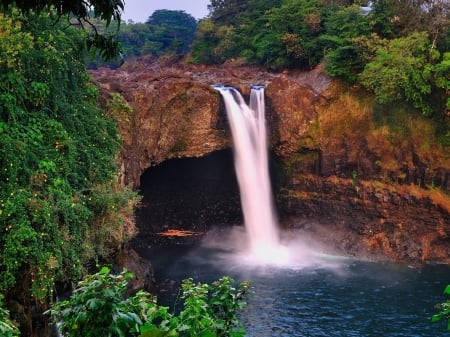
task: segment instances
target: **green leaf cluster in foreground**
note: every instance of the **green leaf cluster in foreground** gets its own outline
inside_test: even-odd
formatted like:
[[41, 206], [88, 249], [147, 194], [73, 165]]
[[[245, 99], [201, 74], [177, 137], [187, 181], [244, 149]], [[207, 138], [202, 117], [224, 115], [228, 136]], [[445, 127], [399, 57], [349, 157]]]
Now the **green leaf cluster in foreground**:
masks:
[[[450, 332], [450, 300], [446, 301], [436, 305], [436, 309], [440, 310], [439, 311], [438, 313], [432, 316], [431, 321], [434, 323], [444, 320], [447, 320], [447, 330], [449, 330]], [[447, 285], [445, 289], [444, 290], [444, 294], [449, 295], [450, 295], [450, 285]]]
[[57, 303], [46, 313], [50, 314], [53, 324], [57, 325], [64, 335], [70, 337], [95, 337], [99, 336], [112, 337], [138, 336], [143, 337], [171, 336], [236, 337], [245, 335], [245, 330], [238, 320], [237, 312], [245, 306], [245, 300], [251, 285], [245, 281], [234, 288], [234, 279], [226, 276], [210, 284], [196, 283], [191, 279], [187, 279], [182, 282], [182, 288], [180, 297], [184, 302], [180, 313], [171, 313], [168, 307], [158, 305], [155, 297], [144, 291], [139, 291], [133, 296], [125, 298], [124, 294], [127, 288], [127, 280], [131, 279], [133, 275], [124, 271], [117, 275], [113, 275], [107, 267], [103, 267], [98, 273], [88, 276], [78, 284], [72, 295], [68, 300]]

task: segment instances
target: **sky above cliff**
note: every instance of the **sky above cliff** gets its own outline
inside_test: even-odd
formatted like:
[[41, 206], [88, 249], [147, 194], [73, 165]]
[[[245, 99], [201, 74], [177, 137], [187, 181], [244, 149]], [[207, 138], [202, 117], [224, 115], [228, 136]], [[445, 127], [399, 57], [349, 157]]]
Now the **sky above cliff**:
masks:
[[154, 11], [160, 9], [179, 10], [183, 10], [197, 19], [200, 19], [208, 15], [207, 6], [211, 2], [208, 0], [191, 0], [193, 1], [185, 0], [125, 0], [125, 9], [122, 15], [122, 20], [127, 21], [131, 19], [135, 22], [145, 22]]

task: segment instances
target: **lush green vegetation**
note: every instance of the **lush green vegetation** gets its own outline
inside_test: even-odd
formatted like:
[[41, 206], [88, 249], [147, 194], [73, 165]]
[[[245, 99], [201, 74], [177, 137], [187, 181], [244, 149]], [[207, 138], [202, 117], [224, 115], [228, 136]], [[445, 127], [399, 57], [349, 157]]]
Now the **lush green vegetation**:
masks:
[[[413, 108], [434, 119], [440, 144], [450, 145], [450, 121], [446, 115], [450, 109], [450, 60], [449, 1], [413, 1], [375, 0], [370, 12], [361, 11], [360, 2], [329, 0], [211, 0], [209, 17], [198, 22], [186, 12], [163, 10], [154, 12], [145, 23], [120, 23], [121, 0], [103, 1], [76, 1], [53, 1], [6, 1], [0, 1], [0, 175], [0, 291], [6, 298], [20, 294], [24, 306], [50, 302], [55, 280], [78, 280], [84, 273], [83, 264], [104, 257], [133, 235], [133, 225], [128, 227], [137, 198], [135, 193], [118, 185], [115, 160], [121, 144], [114, 121], [109, 117], [122, 115], [118, 110], [109, 115], [97, 107], [98, 90], [90, 82], [85, 66], [90, 50], [97, 48], [103, 58], [110, 58], [120, 51], [115, 35], [120, 25], [119, 37], [125, 56], [147, 55], [175, 58], [186, 55], [194, 63], [219, 64], [232, 60], [275, 70], [287, 68], [310, 69], [323, 62], [329, 75], [349, 83], [362, 86], [373, 92], [379, 102], [389, 108], [398, 101], [410, 103]], [[229, 279], [224, 279], [214, 286], [196, 285], [190, 280], [184, 282], [185, 310], [177, 317], [156, 306], [149, 295], [112, 303], [123, 309], [118, 325], [110, 328], [152, 335], [153, 323], [146, 325], [144, 318], [167, 319], [167, 325], [157, 325], [161, 336], [175, 330], [179, 336], [194, 335], [205, 329], [205, 336], [213, 336], [237, 327], [234, 314], [238, 308], [240, 292], [234, 293]], [[16, 336], [17, 332], [0, 302], [0, 335]], [[215, 295], [228, 301], [229, 308], [215, 307]], [[94, 277], [111, 281], [115, 278], [106, 271]], [[113, 101], [113, 109], [126, 111], [129, 107]], [[145, 317], [134, 310], [143, 306], [148, 310]], [[115, 291], [118, 296], [125, 285], [121, 284]], [[238, 327], [234, 334], [240, 335], [242, 330]], [[380, 142], [388, 138], [380, 134]], [[76, 302], [70, 302], [69, 312]]]
[[63, 1], [45, 0], [0, 0], [0, 9], [4, 12], [12, 8], [19, 9], [24, 15], [53, 12], [59, 20], [64, 19], [71, 24], [87, 28], [88, 35], [85, 38], [88, 48], [96, 53], [98, 52], [104, 59], [109, 59], [118, 55], [120, 51], [120, 45], [116, 38], [116, 34], [102, 34], [92, 23], [92, 18], [97, 18], [104, 21], [107, 27], [114, 21], [116, 24], [116, 32], [120, 26], [121, 18], [121, 14], [124, 9], [124, 0], [118, 0], [107, 1], [99, 0], [90, 0], [89, 2], [82, 0]]
[[60, 331], [68, 337], [95, 337], [100, 336], [115, 337], [135, 336], [146, 337], [156, 336], [223, 337], [236, 337], [245, 335], [245, 330], [237, 318], [238, 311], [245, 306], [245, 299], [250, 286], [248, 282], [243, 282], [234, 288], [234, 280], [228, 277], [224, 277], [210, 284], [195, 283], [192, 279], [183, 280], [180, 298], [184, 301], [181, 310], [171, 313], [170, 308], [158, 305], [156, 298], [148, 293], [141, 291], [128, 298], [124, 297], [127, 287], [127, 280], [132, 279], [132, 274], [124, 272], [118, 275], [111, 274], [108, 268], [104, 267], [96, 274], [90, 275], [80, 282], [69, 299], [55, 304], [49, 312], [54, 325], [59, 325]]
[[[447, 320], [447, 330], [449, 330], [450, 332], [450, 300], [447, 300], [447, 301], [440, 303], [436, 305], [436, 309], [438, 309], [439, 310], [437, 314], [433, 315], [431, 319], [433, 323], [439, 322], [443, 320]], [[450, 285], [447, 285], [445, 289], [444, 290], [444, 294], [449, 295], [450, 295]]]
[[210, 2], [210, 17], [200, 22], [192, 49], [192, 61], [198, 63], [220, 64], [229, 59], [241, 59], [246, 63], [264, 66], [273, 69], [294, 68], [309, 69], [324, 61], [328, 75], [353, 83], [360, 83], [374, 93], [380, 103], [402, 100], [408, 102], [428, 116], [435, 112], [443, 113], [450, 108], [450, 100], [447, 93], [450, 88], [449, 37], [449, 2], [405, 1], [381, 0], [374, 1], [370, 10], [362, 9], [360, 1], [291, 0], [274, 1], [256, 0], [243, 1], [223, 0]]
[[191, 43], [194, 39], [197, 26], [197, 20], [189, 14], [183, 11], [169, 10], [156, 10], [148, 19], [146, 23], [130, 23], [122, 25], [118, 37], [122, 44], [125, 55], [130, 56], [152, 55], [158, 57], [163, 56], [178, 56], [185, 55], [189, 52]]
[[57, 20], [57, 15], [36, 15], [31, 12], [25, 17], [20, 11], [13, 9], [0, 14], [0, 242], [0, 292], [7, 295], [17, 287], [21, 288], [20, 296], [44, 303], [50, 299], [55, 280], [77, 279], [83, 275], [83, 265], [86, 261], [104, 256], [132, 235], [132, 228], [128, 231], [121, 225], [132, 215], [133, 207], [137, 200], [136, 194], [130, 190], [119, 188], [117, 180], [117, 168], [115, 159], [121, 144], [114, 121], [106, 117], [103, 111], [99, 109], [97, 100], [98, 90], [90, 82], [85, 66], [86, 45], [85, 41], [87, 32], [77, 29]]
[[19, 336], [19, 331], [18, 329], [11, 320], [9, 316], [9, 311], [3, 308], [3, 295], [0, 294], [0, 336], [5, 337], [15, 337]]
[[209, 6], [210, 15], [199, 22], [193, 39], [194, 19], [187, 14], [179, 11], [156, 11], [145, 24], [123, 24], [120, 35], [126, 56], [154, 55], [160, 56], [186, 55], [191, 44], [188, 60], [194, 63], [219, 64], [232, 60], [240, 64], [258, 65], [278, 71], [285, 68], [310, 69], [323, 62], [328, 75], [352, 84], [361, 85], [373, 93], [379, 103], [406, 102], [426, 116], [436, 115], [441, 119], [450, 109], [450, 47], [449, 17], [450, 5], [447, 1], [408, 1], [380, 0], [372, 1], [371, 7], [362, 7], [367, 3], [359, 1], [299, 0], [248, 0], [244, 1], [230, 0], [212, 0]]

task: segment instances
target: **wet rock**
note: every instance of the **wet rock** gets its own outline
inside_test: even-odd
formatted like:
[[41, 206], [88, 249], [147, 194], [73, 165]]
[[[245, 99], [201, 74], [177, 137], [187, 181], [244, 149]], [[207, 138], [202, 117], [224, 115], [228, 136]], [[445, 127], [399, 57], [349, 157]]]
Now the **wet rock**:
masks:
[[142, 289], [151, 292], [155, 284], [153, 269], [151, 263], [138, 255], [134, 250], [127, 248], [128, 249], [123, 249], [117, 252], [115, 258], [115, 267], [117, 272], [120, 272], [125, 269], [129, 272], [133, 273], [134, 277], [128, 281], [128, 293], [133, 294]]

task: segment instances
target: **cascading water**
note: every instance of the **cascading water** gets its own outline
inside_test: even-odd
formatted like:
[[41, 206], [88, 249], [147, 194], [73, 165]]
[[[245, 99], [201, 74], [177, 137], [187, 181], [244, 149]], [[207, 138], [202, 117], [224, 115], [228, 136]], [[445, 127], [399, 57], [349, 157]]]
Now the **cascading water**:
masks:
[[282, 250], [280, 246], [279, 237], [272, 197], [271, 187], [269, 175], [267, 139], [265, 116], [264, 87], [260, 86], [252, 87], [249, 106], [247, 105], [239, 91], [231, 87], [214, 86], [223, 97], [232, 134], [234, 154], [235, 168], [239, 186], [244, 220], [249, 242], [250, 255], [266, 262], [275, 261]]

